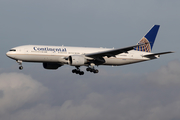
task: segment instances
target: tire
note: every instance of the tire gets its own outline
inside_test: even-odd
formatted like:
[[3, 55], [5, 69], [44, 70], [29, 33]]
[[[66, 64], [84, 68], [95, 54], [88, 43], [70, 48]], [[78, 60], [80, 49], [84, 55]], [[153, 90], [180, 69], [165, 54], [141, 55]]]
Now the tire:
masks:
[[80, 70], [76, 70], [76, 72], [74, 73], [79, 74], [80, 72]]
[[90, 71], [92, 69], [88, 67], [87, 69], [86, 67], [86, 71]]
[[94, 73], [98, 73], [99, 72], [96, 68], [96, 70], [94, 70]]
[[76, 73], [76, 69], [74, 69], [73, 68], [72, 73]]
[[81, 71], [80, 70], [79, 75], [84, 75], [84, 73], [85, 72]]
[[22, 70], [23, 68], [23, 66], [21, 66], [20, 65], [19, 70]]

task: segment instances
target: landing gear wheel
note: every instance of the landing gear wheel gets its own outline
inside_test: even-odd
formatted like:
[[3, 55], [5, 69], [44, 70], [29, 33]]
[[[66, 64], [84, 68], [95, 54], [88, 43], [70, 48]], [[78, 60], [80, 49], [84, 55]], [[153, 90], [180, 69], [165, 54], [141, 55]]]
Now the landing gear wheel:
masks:
[[79, 69], [75, 69], [75, 73], [78, 74], [80, 73], [80, 70]]
[[95, 69], [90, 69], [90, 72], [93, 72], [94, 70]]
[[73, 68], [72, 73], [76, 73], [76, 69], [74, 69]]
[[82, 70], [81, 72], [79, 68], [76, 69], [73, 69], [72, 72], [73, 73], [81, 75], [84, 75], [84, 72]]
[[22, 70], [23, 68], [23, 66], [20, 66], [19, 69]]
[[92, 68], [88, 67], [87, 69], [86, 67], [86, 71], [88, 71], [94, 73], [98, 73], [99, 71], [99, 70]]
[[86, 71], [90, 71], [92, 69], [88, 67], [87, 69], [86, 67]]
[[97, 69], [92, 72], [97, 73], [99, 72], [99, 71]]
[[85, 72], [81, 71], [80, 70], [79, 75], [84, 75], [84, 73]]

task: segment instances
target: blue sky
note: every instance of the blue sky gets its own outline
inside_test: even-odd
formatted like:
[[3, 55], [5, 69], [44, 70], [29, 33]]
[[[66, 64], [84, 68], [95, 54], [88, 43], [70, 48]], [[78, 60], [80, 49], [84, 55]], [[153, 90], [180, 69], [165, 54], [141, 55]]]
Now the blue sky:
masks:
[[[135, 119], [139, 120], [144, 119], [148, 120], [152, 119], [165, 120], [176, 120], [180, 119], [179, 110], [180, 99], [179, 90], [180, 80], [179, 82], [180, 64], [179, 47], [180, 15], [178, 14], [180, 1], [176, 0], [150, 0], [152, 1], [144, 0], [110, 0], [86, 0], [76, 0], [72, 1], [68, 0], [36, 0], [26, 1], [18, 0], [14, 1], [6, 0], [1, 0], [0, 3], [0, 33], [1, 49], [0, 54], [1, 58], [0, 75], [0, 119], [5, 120], [25, 120], [40, 119], [47, 120], [51, 119], [58, 120], [73, 119], [77, 120], [86, 119], [104, 120]], [[83, 76], [79, 76], [70, 73], [74, 67], [64, 66], [55, 71], [44, 70], [41, 63], [23, 63], [24, 68], [23, 72], [18, 70], [18, 64], [13, 60], [6, 57], [5, 54], [10, 48], [22, 45], [33, 44], [79, 46], [117, 48], [134, 45], [139, 41], [154, 24], [161, 25], [153, 48], [153, 52], [175, 51], [175, 54], [163, 55], [160, 59], [147, 62], [124, 66], [116, 67], [98, 67], [100, 73], [96, 75], [87, 73]]]

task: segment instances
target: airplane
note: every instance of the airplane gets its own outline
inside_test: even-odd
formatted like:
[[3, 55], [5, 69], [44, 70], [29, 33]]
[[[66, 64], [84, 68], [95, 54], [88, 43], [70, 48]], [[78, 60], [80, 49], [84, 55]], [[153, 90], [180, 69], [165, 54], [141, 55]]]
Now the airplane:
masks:
[[73, 69], [72, 72], [80, 75], [84, 75], [84, 71], [81, 71], [80, 68], [82, 66], [87, 66], [86, 71], [88, 71], [93, 73], [97, 73], [100, 71], [97, 69], [95, 69], [95, 66], [103, 65], [116, 66], [124, 65], [141, 62], [156, 59], [160, 57], [160, 55], [171, 53], [173, 53], [172, 51], [156, 53], [151, 53], [160, 25], [154, 25], [144, 37], [135, 45], [127, 47], [115, 49], [116, 48], [100, 48], [80, 47], [58, 46], [36, 45], [26, 45], [15, 47], [9, 50], [6, 54], [9, 58], [16, 60], [17, 63], [19, 63], [19, 69], [21, 70], [23, 69], [22, 62], [38, 62], [42, 63], [44, 68], [47, 69], [51, 70], [55, 70], [64, 65], [68, 65], [73, 66], [77, 69]]

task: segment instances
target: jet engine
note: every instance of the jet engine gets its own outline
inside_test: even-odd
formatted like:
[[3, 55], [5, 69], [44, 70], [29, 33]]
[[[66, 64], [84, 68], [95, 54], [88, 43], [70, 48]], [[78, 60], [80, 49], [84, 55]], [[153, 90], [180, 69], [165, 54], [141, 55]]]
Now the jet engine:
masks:
[[63, 65], [59, 63], [55, 63], [45, 62], [44, 64], [43, 62], [43, 67], [46, 69], [55, 69], [53, 70], [57, 69]]
[[80, 55], [73, 55], [69, 56], [69, 64], [72, 66], [79, 66], [84, 65], [87, 61], [87, 60], [84, 56]]

